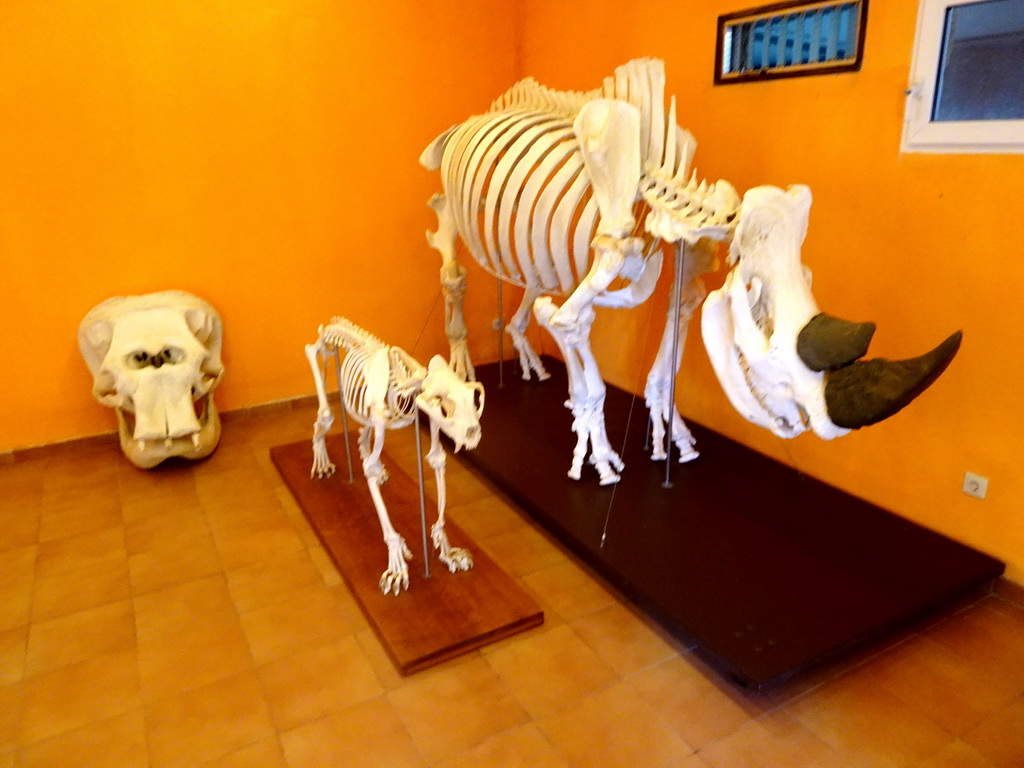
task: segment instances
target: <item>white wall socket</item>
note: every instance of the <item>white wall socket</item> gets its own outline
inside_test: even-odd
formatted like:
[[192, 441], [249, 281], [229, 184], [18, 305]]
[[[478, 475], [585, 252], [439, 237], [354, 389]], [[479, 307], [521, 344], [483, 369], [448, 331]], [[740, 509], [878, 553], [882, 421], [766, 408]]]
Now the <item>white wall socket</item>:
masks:
[[963, 484], [963, 492], [978, 499], [985, 499], [987, 491], [988, 478], [969, 471], [965, 473]]

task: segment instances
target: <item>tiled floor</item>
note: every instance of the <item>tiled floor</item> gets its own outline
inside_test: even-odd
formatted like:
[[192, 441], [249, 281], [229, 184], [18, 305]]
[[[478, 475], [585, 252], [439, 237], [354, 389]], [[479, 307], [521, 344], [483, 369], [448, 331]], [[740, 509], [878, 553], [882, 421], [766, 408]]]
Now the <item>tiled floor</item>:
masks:
[[[113, 444], [51, 451], [40, 457], [0, 465], [0, 768], [55, 766], [129, 768], [416, 766], [641, 767], [988, 768], [1024, 766], [1024, 610], [998, 595], [983, 596], [870, 654], [766, 696], [747, 696], [725, 683], [684, 648], [647, 623], [464, 468], [449, 464], [450, 515], [542, 604], [547, 617], [544, 626], [409, 678], [399, 678], [269, 461], [268, 447], [308, 437], [314, 410], [295, 405], [228, 420], [219, 451], [207, 462], [143, 472], [130, 467]], [[392, 435], [402, 461], [412, 461], [411, 436]]]

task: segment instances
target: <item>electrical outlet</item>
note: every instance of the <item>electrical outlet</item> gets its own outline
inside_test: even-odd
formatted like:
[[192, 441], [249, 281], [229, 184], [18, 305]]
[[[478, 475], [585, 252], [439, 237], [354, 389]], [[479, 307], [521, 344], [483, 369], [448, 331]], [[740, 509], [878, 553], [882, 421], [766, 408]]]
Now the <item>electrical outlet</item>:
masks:
[[988, 482], [988, 478], [979, 475], [969, 471], [965, 473], [963, 484], [963, 492], [978, 499], [983, 499], [986, 497]]

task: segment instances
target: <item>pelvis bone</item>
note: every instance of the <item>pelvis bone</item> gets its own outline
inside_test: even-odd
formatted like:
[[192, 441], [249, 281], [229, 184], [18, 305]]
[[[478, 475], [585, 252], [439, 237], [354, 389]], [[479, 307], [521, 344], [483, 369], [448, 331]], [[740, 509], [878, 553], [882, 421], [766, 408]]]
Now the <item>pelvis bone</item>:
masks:
[[184, 291], [166, 291], [143, 295], [110, 298], [93, 308], [81, 322], [78, 333], [79, 348], [94, 378], [93, 394], [101, 403], [116, 409], [121, 447], [128, 459], [139, 468], [148, 469], [171, 457], [201, 459], [213, 452], [220, 438], [220, 422], [213, 400], [213, 391], [225, 373], [221, 359], [222, 327], [219, 315], [208, 302]]
[[874, 324], [846, 322], [821, 313], [811, 293], [809, 273], [800, 261], [800, 249], [807, 231], [811, 197], [808, 187], [796, 184], [785, 191], [768, 186], [750, 189], [744, 197], [730, 255], [736, 264], [721, 289], [710, 293], [703, 307], [702, 332], [707, 352], [725, 392], [736, 409], [750, 421], [788, 439], [808, 429], [828, 440], [891, 416], [917, 397], [945, 370], [959, 348], [961, 337], [959, 330], [926, 355], [906, 361], [862, 360], [874, 331]]

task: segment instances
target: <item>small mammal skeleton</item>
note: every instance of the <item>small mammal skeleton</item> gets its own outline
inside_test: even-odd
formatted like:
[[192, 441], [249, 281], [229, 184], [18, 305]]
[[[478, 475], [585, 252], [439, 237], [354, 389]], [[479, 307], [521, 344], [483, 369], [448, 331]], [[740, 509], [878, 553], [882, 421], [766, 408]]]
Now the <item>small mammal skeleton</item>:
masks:
[[346, 352], [339, 371], [339, 389], [345, 410], [360, 426], [358, 443], [362, 466], [388, 550], [388, 566], [379, 580], [382, 593], [396, 595], [410, 586], [407, 561], [413, 556], [401, 535], [393, 528], [379, 488], [388, 477], [381, 459], [385, 431], [415, 424], [417, 407], [429, 416], [431, 445], [426, 457], [436, 479], [438, 517], [431, 529], [431, 538], [441, 560], [452, 572], [471, 569], [474, 560], [467, 550], [450, 545], [445, 530], [444, 514], [446, 501], [445, 454], [438, 435], [442, 432], [454, 441], [456, 452], [463, 447], [471, 450], [477, 446], [481, 436], [480, 421], [485, 397], [482, 384], [464, 381], [451, 371], [443, 357], [436, 355], [426, 368], [399, 347], [389, 345], [346, 318], [336, 317], [320, 328], [316, 343], [304, 346], [317, 388], [319, 407], [312, 440], [314, 457], [310, 477], [325, 478], [336, 470], [327, 453], [325, 439], [333, 421], [319, 360], [338, 355], [341, 348]]

